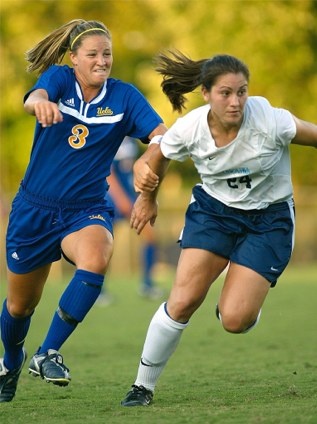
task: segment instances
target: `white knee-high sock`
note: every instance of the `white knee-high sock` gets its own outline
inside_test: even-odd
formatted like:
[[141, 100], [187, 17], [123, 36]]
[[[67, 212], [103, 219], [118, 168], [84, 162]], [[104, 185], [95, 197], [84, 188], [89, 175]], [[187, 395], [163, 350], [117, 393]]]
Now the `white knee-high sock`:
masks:
[[170, 318], [166, 311], [166, 303], [163, 303], [154, 315], [150, 323], [146, 337], [136, 380], [134, 384], [139, 386], [141, 385], [150, 390], [154, 391], [156, 383], [167, 362], [175, 350], [178, 344], [183, 331], [187, 327], [188, 323], [179, 323]]

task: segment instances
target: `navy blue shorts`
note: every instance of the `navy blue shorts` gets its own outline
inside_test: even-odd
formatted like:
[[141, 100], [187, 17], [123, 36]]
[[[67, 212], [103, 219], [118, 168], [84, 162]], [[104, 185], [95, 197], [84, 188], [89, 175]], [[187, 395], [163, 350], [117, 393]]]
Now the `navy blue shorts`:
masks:
[[60, 259], [62, 254], [61, 243], [64, 237], [87, 226], [97, 224], [103, 226], [113, 234], [113, 207], [105, 200], [70, 202], [57, 202], [47, 199], [41, 198], [27, 192], [21, 187], [13, 202], [9, 220], [6, 241], [7, 264], [9, 269], [13, 272], [20, 274], [27, 273], [47, 264], [51, 263]]
[[294, 242], [294, 207], [293, 202], [283, 202], [270, 205], [267, 209], [257, 210], [245, 210], [229, 207], [207, 194], [199, 184], [193, 188], [193, 198], [187, 209], [184, 228], [179, 240], [181, 248], [195, 248], [207, 250], [228, 259], [232, 262], [239, 264], [254, 270], [268, 280], [273, 288], [278, 278], [287, 266], [292, 253]]

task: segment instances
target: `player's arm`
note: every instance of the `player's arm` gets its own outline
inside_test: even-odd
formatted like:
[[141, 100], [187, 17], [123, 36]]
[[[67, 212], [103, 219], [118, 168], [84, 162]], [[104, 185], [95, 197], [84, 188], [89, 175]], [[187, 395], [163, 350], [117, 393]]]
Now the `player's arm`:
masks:
[[293, 116], [296, 126], [296, 134], [293, 140], [292, 139], [292, 144], [297, 144], [301, 145], [310, 146], [317, 148], [317, 125], [300, 119], [294, 116]]
[[63, 117], [56, 103], [49, 101], [48, 94], [46, 90], [42, 89], [36, 89], [28, 96], [24, 104], [24, 108], [26, 112], [32, 115], [35, 115], [39, 123], [44, 127], [48, 127], [52, 125], [63, 121]]
[[152, 150], [147, 162], [152, 171], [159, 177], [159, 183], [153, 191], [142, 191], [135, 203], [131, 215], [130, 224], [132, 229], [133, 227], [139, 235], [148, 221], [153, 227], [157, 216], [157, 196], [160, 185], [166, 173], [170, 160], [164, 157], [161, 151], [160, 145], [156, 144], [151, 150]]
[[148, 164], [148, 160], [152, 153], [156, 148], [159, 143], [162, 136], [167, 131], [167, 127], [161, 123], [153, 130], [149, 136], [150, 143], [147, 149], [139, 159], [135, 163], [133, 168], [134, 176], [134, 187], [137, 192], [148, 191], [152, 191], [158, 186], [159, 180], [158, 175], [155, 174]]

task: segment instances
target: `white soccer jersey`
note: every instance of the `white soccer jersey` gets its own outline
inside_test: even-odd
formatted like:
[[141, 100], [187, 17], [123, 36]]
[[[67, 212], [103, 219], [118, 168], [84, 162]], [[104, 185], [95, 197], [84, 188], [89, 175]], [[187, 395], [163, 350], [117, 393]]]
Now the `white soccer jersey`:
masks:
[[173, 126], [166, 133], [161, 141], [161, 149], [164, 156], [170, 159], [183, 161], [190, 156], [202, 180], [204, 191], [229, 206], [245, 210], [266, 208], [269, 204], [290, 200], [293, 191], [291, 177], [289, 150], [289, 144], [296, 134], [296, 126], [291, 113], [284, 109], [273, 108], [265, 98], [259, 97], [249, 97], [245, 106], [243, 122], [236, 138], [226, 146], [218, 148], [210, 132], [207, 120], [210, 104], [195, 109], [177, 120]]

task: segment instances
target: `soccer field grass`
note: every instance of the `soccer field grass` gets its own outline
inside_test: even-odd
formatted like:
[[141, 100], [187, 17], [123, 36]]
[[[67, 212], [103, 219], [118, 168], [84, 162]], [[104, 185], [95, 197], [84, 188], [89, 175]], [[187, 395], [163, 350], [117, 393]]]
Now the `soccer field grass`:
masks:
[[[289, 267], [280, 279], [277, 287], [271, 290], [264, 306], [260, 322], [256, 329], [245, 335], [233, 335], [225, 332], [215, 317], [214, 310], [222, 281], [217, 281], [210, 291], [205, 302], [193, 318], [184, 333], [180, 344], [161, 377], [157, 386], [153, 403], [150, 407], [124, 408], [119, 404], [134, 380], [147, 327], [152, 316], [161, 302], [142, 299], [137, 294], [138, 283], [137, 278], [111, 278], [110, 287], [115, 302], [106, 307], [96, 305], [62, 349], [66, 364], [71, 369], [72, 381], [67, 388], [59, 388], [27, 374], [27, 365], [23, 370], [15, 399], [11, 403], [0, 404], [0, 423], [25, 423], [66, 424], [70, 423], [151, 424], [257, 424], [317, 424], [317, 267]], [[31, 328], [25, 345], [30, 357], [40, 344], [46, 332], [59, 297], [67, 282], [54, 282], [50, 281], [46, 287], [41, 303], [33, 317]], [[171, 283], [170, 279], [163, 284], [168, 289]], [[4, 296], [4, 285], [0, 293]]]

